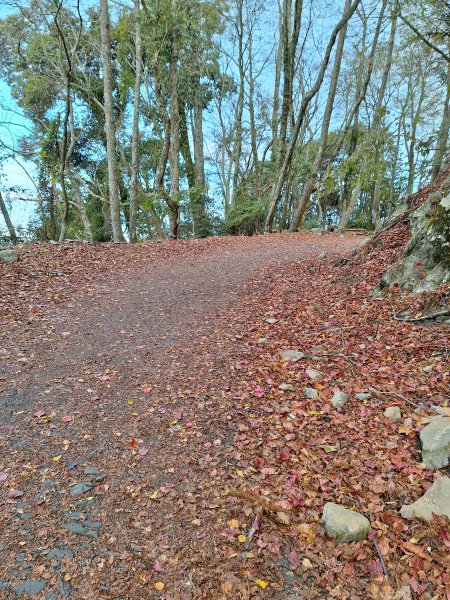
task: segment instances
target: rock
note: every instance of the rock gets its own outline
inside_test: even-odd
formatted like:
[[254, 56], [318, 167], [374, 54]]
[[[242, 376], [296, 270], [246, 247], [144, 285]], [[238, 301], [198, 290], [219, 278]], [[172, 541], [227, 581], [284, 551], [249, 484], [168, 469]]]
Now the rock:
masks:
[[18, 261], [18, 255], [16, 251], [11, 249], [6, 249], [4, 250], [0, 250], [0, 261], [6, 263], [6, 264], [10, 264], [14, 263]]
[[280, 355], [284, 360], [289, 361], [292, 363], [295, 363], [304, 358], [305, 358], [305, 355], [301, 352], [296, 351], [296, 350], [289, 349], [280, 352]]
[[450, 452], [450, 417], [439, 417], [434, 419], [425, 427], [421, 431], [420, 436], [422, 447], [422, 460], [429, 468], [439, 469], [447, 466], [449, 462]]
[[385, 417], [394, 422], [397, 422], [401, 420], [401, 412], [399, 407], [397, 406], [390, 406], [385, 409], [384, 414]]
[[270, 324], [274, 324], [278, 322], [279, 321], [275, 318], [266, 318], [265, 321], [266, 322]]
[[43, 579], [39, 579], [35, 580], [28, 580], [20, 584], [14, 585], [12, 589], [13, 589], [16, 594], [23, 594], [27, 596], [33, 596], [41, 593], [45, 588], [47, 584]]
[[258, 343], [261, 344], [266, 344], [268, 340], [267, 339], [267, 338], [262, 337], [258, 339]]
[[413, 423], [413, 419], [409, 417], [404, 420], [404, 425], [407, 427], [412, 427]]
[[89, 526], [86, 522], [84, 523], [70, 523], [62, 525], [62, 528], [67, 530], [76, 535], [96, 539], [99, 537], [99, 530], [101, 527], [101, 523], [95, 523], [96, 527], [93, 527], [93, 523]]
[[433, 513], [439, 516], [446, 516], [450, 518], [450, 478], [446, 477], [439, 477], [428, 490], [424, 495], [411, 505], [405, 505], [401, 508], [400, 513], [403, 518], [408, 519], [418, 518], [427, 521], [433, 521]]
[[427, 374], [429, 374], [433, 369], [433, 365], [428, 365], [423, 368], [423, 371]]
[[341, 408], [347, 404], [349, 398], [348, 394], [345, 393], [338, 390], [334, 393], [332, 400], [332, 404], [334, 408]]
[[349, 510], [335, 503], [329, 502], [325, 504], [322, 517], [327, 535], [334, 538], [338, 542], [348, 542], [364, 540], [370, 528], [370, 521], [363, 515], [354, 511]]
[[443, 416], [450, 417], [450, 406], [448, 407], [441, 407], [439, 406], [434, 409], [439, 415]]
[[85, 493], [89, 491], [93, 488], [93, 484], [89, 482], [81, 482], [77, 484], [76, 484], [72, 487], [70, 491], [70, 495], [73, 497], [84, 494]]
[[100, 473], [96, 467], [89, 465], [84, 469], [84, 474], [87, 475], [99, 475]]
[[295, 391], [296, 388], [293, 385], [285, 383], [280, 383], [279, 385], [279, 389], [283, 391]]
[[305, 390], [306, 397], [309, 399], [313, 399], [314, 400], [318, 399], [319, 395], [319, 394], [318, 390], [314, 388], [306, 387]]
[[370, 393], [362, 392], [355, 394], [356, 399], [362, 401], [370, 399], [372, 396]]
[[441, 199], [440, 203], [439, 204], [445, 209], [450, 210], [450, 194], [448, 194], [448, 195]]
[[405, 586], [400, 587], [395, 594], [394, 599], [395, 600], [412, 600], [411, 591], [411, 589], [409, 585], [405, 585]]
[[60, 560], [65, 559], [73, 560], [73, 554], [71, 550], [66, 548], [52, 548], [46, 555], [47, 558], [55, 558]]
[[306, 368], [306, 373], [308, 376], [309, 377], [314, 380], [319, 378], [321, 374], [320, 372], [314, 369], [308, 368], [307, 370]]

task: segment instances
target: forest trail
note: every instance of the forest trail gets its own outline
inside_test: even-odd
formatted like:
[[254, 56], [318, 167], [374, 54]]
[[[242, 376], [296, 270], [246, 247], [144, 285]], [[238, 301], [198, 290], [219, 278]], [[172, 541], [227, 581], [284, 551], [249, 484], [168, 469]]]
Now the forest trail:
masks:
[[[292, 424], [302, 413], [292, 391], [281, 391], [279, 384], [289, 382], [293, 391], [305, 384], [304, 368], [318, 363], [280, 363], [279, 350], [302, 342], [314, 354], [318, 341], [337, 345], [321, 357], [331, 377], [351, 377], [356, 390], [363, 372], [339, 356], [347, 354], [343, 331], [349, 327], [355, 340], [377, 321], [362, 313], [345, 326], [339, 315], [347, 303], [350, 315], [366, 301], [351, 285], [335, 284], [336, 258], [353, 250], [362, 240], [356, 236], [301, 234], [152, 244], [134, 247], [47, 247], [45, 270], [40, 249], [30, 250], [12, 269], [1, 271], [4, 315], [0, 381], [0, 493], [3, 528], [0, 550], [0, 587], [8, 599], [22, 593], [44, 598], [127, 599], [325, 598], [324, 586], [348, 586], [339, 598], [365, 598], [366, 582], [353, 566], [343, 573], [332, 553], [326, 558], [295, 546], [302, 538], [322, 544], [317, 515], [331, 487], [326, 475], [340, 471], [332, 461], [362, 461], [371, 441], [361, 422], [357, 442], [367, 446], [357, 451], [354, 437], [339, 459], [325, 453], [322, 468], [311, 473], [313, 482], [293, 493], [294, 470], [303, 452], [306, 468], [313, 467], [310, 444], [333, 444], [328, 432], [351, 426], [351, 418], [338, 414], [335, 424], [307, 399], [310, 417], [296, 422], [306, 428], [294, 442]], [[369, 542], [360, 542], [358, 561], [374, 556]], [[252, 496], [264, 498], [268, 505], [262, 510]], [[330, 280], [339, 297], [327, 294]], [[347, 464], [348, 477], [361, 479]], [[23, 289], [27, 294], [27, 305], [20, 304]], [[255, 518], [261, 529], [250, 534]]]

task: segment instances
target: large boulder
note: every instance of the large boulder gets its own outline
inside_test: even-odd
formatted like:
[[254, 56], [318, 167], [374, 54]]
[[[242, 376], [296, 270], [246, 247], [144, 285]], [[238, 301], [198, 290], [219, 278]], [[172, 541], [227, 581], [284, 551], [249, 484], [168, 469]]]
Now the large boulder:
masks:
[[435, 418], [427, 425], [422, 430], [420, 434], [420, 438], [422, 446], [422, 462], [426, 464], [429, 468], [438, 469], [446, 467], [449, 462], [450, 452], [450, 417], [442, 417], [440, 418]]
[[0, 262], [3, 262], [7, 264], [11, 264], [18, 261], [18, 255], [16, 251], [12, 249], [0, 249]]
[[433, 290], [450, 281], [450, 192], [448, 188], [448, 177], [441, 185], [439, 189], [432, 192], [428, 197], [425, 202], [410, 214], [411, 239], [406, 248], [403, 256], [398, 262], [385, 272], [375, 293], [378, 294], [380, 290], [395, 285], [415, 294]]
[[360, 541], [365, 539], [370, 528], [370, 521], [363, 515], [354, 511], [347, 509], [342, 506], [331, 502], [325, 504], [322, 517], [327, 535], [334, 538], [338, 542], [347, 542]]
[[440, 516], [446, 516], [450, 518], [450, 478], [446, 477], [439, 477], [433, 484], [424, 495], [411, 505], [405, 505], [401, 508], [400, 513], [403, 518], [408, 519], [418, 518], [427, 521], [433, 521], [433, 514]]

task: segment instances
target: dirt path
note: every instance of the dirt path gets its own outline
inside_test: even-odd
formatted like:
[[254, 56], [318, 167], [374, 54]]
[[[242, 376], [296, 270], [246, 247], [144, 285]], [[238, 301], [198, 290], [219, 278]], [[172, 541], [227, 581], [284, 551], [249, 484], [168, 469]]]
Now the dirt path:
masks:
[[[295, 315], [297, 297], [306, 294], [294, 275], [274, 304], [263, 305], [293, 269], [307, 274], [309, 259], [351, 251], [361, 238], [308, 235], [211, 240], [181, 244], [163, 243], [155, 256], [153, 247], [98, 249], [82, 262], [84, 250], [66, 250], [78, 260], [61, 257], [45, 290], [38, 282], [20, 316], [3, 321], [0, 440], [0, 500], [4, 527], [0, 541], [0, 589], [6, 598], [35, 593], [37, 598], [165, 599], [326, 598], [314, 589], [307, 568], [303, 575], [293, 574], [287, 542], [294, 533], [279, 537], [276, 521], [265, 521], [265, 534], [246, 537], [257, 513], [251, 500], [242, 506], [234, 492], [254, 471], [249, 456], [275, 445], [274, 438], [252, 438], [252, 428], [260, 433], [257, 408], [261, 378], [271, 386], [273, 382], [252, 366], [254, 358], [267, 351], [258, 339], [271, 337], [271, 326], [264, 317]], [[30, 254], [17, 274], [18, 288], [28, 290], [39, 255]], [[70, 280], [80, 281], [60, 302], [54, 274], [67, 272], [70, 263]], [[327, 322], [335, 317], [317, 300], [314, 319]], [[312, 300], [320, 291], [317, 263], [311, 270]], [[271, 471], [262, 469], [256, 484], [263, 496]], [[292, 325], [275, 344], [288, 347], [295, 334]], [[261, 416], [273, 414], [271, 395], [263, 401]], [[17, 313], [16, 296], [11, 291], [9, 303]], [[347, 597], [363, 598], [353, 591]], [[309, 285], [308, 275], [301, 285]]]

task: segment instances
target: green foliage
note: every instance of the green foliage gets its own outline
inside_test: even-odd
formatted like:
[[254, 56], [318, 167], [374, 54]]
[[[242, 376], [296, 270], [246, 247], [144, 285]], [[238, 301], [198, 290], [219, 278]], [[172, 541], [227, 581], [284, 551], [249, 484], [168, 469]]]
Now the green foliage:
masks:
[[265, 203], [256, 201], [248, 198], [240, 201], [233, 207], [229, 210], [223, 224], [222, 230], [225, 234], [234, 235], [252, 235], [263, 231], [264, 224], [267, 208]]

